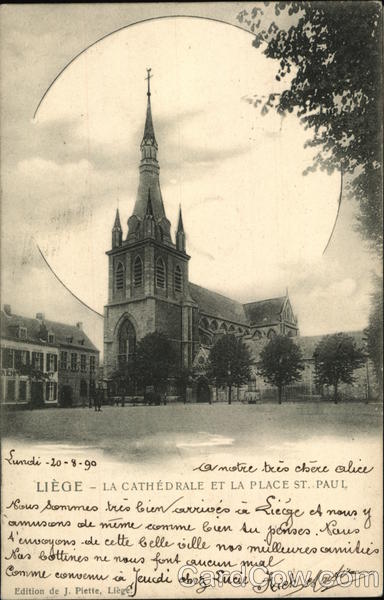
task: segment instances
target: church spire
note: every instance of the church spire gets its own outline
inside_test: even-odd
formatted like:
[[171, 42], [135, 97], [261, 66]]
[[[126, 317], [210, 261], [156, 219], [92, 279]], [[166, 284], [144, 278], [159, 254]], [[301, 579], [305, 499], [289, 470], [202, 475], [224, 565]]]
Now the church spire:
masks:
[[183, 223], [181, 205], [179, 205], [179, 210], [178, 223], [176, 235], [176, 245], [177, 249], [183, 252], [185, 252], [186, 248], [186, 238]]
[[155, 136], [152, 117], [150, 80], [153, 76], [149, 67], [146, 78], [147, 84], [147, 107], [143, 138], [140, 146], [141, 154], [141, 159], [139, 167], [140, 176], [138, 190], [133, 212], [128, 221], [128, 235], [127, 239], [130, 243], [136, 241], [140, 236], [140, 224], [147, 215], [148, 201], [150, 195], [150, 209], [157, 228], [161, 235], [161, 239], [168, 245], [174, 245], [171, 239], [170, 230], [170, 223], [166, 216], [164, 208], [160, 186], [159, 175], [160, 168], [157, 158], [158, 145]]
[[179, 213], [178, 220], [177, 233], [184, 233], [184, 228], [183, 224], [182, 215], [181, 205], [179, 205]]
[[114, 224], [112, 231], [112, 246], [113, 248], [121, 246], [122, 242], [122, 229], [120, 219], [119, 210], [117, 207], [116, 212], [116, 214]]
[[153, 76], [151, 74], [151, 67], [147, 71], [147, 78], [146, 76], [147, 84], [147, 108], [143, 139], [141, 145], [141, 147], [149, 143], [153, 145], [157, 151], [158, 147], [157, 142], [155, 136], [151, 108], [151, 101], [150, 80]]
[[116, 210], [116, 213], [114, 225], [113, 229], [122, 229], [121, 226], [119, 211], [118, 207]]

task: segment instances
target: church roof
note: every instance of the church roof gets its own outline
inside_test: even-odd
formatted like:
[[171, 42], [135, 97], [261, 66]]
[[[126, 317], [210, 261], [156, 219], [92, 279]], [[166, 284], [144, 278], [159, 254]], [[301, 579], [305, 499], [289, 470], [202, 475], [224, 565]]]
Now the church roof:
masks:
[[262, 325], [266, 323], [271, 323], [279, 321], [281, 312], [283, 308], [286, 296], [280, 297], [248, 303], [244, 305], [245, 315], [250, 324], [258, 325]]
[[244, 304], [203, 287], [190, 283], [190, 293], [193, 299], [199, 306], [201, 312], [219, 319], [240, 323], [246, 325], [257, 325], [261, 326], [279, 321], [281, 312], [284, 306], [286, 296], [252, 302]]
[[[42, 323], [46, 326], [46, 333], [53, 333], [55, 337], [54, 345], [69, 345], [84, 350], [88, 350], [99, 351], [80, 327], [44, 319], [43, 321], [37, 319], [13, 314], [9, 315], [2, 311], [1, 312], [0, 326], [1, 336], [5, 338], [40, 343], [46, 343], [48, 339], [44, 339], [44, 333], [45, 329]], [[27, 335], [26, 339], [17, 337], [15, 329], [21, 326], [27, 328]], [[67, 340], [72, 338], [72, 343]]]
[[190, 293], [193, 299], [199, 306], [200, 311], [205, 314], [221, 319], [243, 324], [247, 324], [247, 321], [243, 305], [239, 302], [217, 293], [192, 283], [189, 284]]

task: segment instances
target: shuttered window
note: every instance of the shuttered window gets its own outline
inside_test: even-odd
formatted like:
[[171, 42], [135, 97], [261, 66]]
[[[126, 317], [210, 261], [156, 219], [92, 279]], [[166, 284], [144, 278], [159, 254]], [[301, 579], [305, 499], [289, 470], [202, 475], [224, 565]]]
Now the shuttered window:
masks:
[[13, 350], [8, 348], [3, 348], [2, 351], [2, 368], [13, 368]]
[[46, 402], [53, 402], [57, 400], [57, 383], [55, 382], [47, 382], [46, 385], [46, 399], [45, 397]]
[[78, 370], [77, 361], [77, 353], [71, 353], [71, 369], [72, 371], [76, 371]]
[[60, 368], [64, 370], [68, 369], [67, 368], [68, 360], [68, 353], [65, 351], [61, 351], [60, 354]]
[[44, 357], [43, 353], [37, 352], [32, 352], [32, 368], [35, 370], [44, 371]]

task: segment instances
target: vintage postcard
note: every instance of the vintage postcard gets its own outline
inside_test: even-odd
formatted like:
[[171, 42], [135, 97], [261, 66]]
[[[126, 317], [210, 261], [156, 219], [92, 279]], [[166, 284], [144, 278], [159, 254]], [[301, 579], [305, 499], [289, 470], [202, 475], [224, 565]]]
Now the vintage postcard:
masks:
[[1, 599], [114, 600], [124, 597], [140, 598], [373, 597], [382, 595], [382, 8], [379, 2], [301, 2], [125, 3], [113, 4], [10, 4], [1, 6], [1, 178], [2, 184], [1, 427]]

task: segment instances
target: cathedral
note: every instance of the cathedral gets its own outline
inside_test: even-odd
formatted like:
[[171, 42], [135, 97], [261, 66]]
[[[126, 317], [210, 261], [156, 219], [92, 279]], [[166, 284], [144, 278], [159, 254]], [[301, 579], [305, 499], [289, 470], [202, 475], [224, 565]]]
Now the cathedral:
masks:
[[190, 282], [188, 273], [189, 259], [181, 207], [174, 239], [171, 233], [171, 223], [167, 218], [160, 185], [158, 154], [158, 148], [152, 116], [149, 68], [147, 79], [147, 102], [144, 132], [140, 147], [139, 181], [137, 195], [132, 214], [129, 218], [127, 235], [123, 235], [118, 209], [112, 231], [112, 247], [107, 253], [109, 261], [108, 303], [105, 307], [104, 330], [104, 348], [105, 374], [107, 378], [122, 364], [128, 361], [135, 349], [136, 342], [149, 333], [157, 331], [162, 332], [172, 341], [178, 356], [178, 367], [190, 368], [204, 364], [215, 338], [220, 335], [233, 334], [251, 343], [279, 334], [298, 336], [298, 324], [287, 293], [283, 296], [244, 304]]

